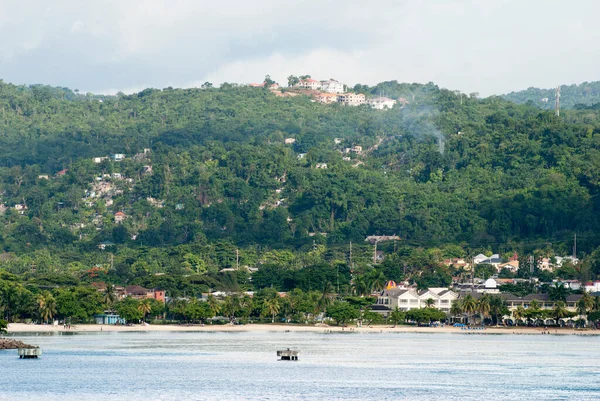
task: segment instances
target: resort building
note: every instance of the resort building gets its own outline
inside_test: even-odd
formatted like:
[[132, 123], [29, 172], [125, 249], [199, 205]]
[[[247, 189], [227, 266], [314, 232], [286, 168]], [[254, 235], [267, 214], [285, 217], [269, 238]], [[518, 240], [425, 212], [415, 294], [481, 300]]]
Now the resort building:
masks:
[[439, 309], [444, 312], [449, 312], [453, 301], [458, 298], [458, 293], [446, 288], [430, 288], [426, 290], [418, 290], [414, 288], [409, 288], [403, 285], [399, 286], [392, 282], [385, 286], [387, 287], [378, 295], [376, 304], [372, 308], [373, 311], [380, 313], [386, 316], [397, 307], [402, 311], [407, 311], [413, 309], [424, 308], [428, 306]]

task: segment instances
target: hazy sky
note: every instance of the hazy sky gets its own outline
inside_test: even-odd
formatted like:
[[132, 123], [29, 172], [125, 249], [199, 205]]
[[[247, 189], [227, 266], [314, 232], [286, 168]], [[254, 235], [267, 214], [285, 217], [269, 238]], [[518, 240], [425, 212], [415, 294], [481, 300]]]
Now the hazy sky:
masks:
[[407, 1], [300, 0], [145, 0], [0, 0], [0, 79], [19, 84], [41, 83], [99, 93], [130, 92], [145, 88], [184, 87], [198, 86], [207, 80], [216, 84], [224, 82], [260, 82], [267, 73], [283, 84], [289, 74], [308, 74], [321, 79], [333, 77], [349, 85], [396, 79], [401, 82], [434, 82], [443, 87], [486, 95], [522, 89], [532, 86], [547, 87], [600, 79], [600, 2], [593, 0], [414, 0]]

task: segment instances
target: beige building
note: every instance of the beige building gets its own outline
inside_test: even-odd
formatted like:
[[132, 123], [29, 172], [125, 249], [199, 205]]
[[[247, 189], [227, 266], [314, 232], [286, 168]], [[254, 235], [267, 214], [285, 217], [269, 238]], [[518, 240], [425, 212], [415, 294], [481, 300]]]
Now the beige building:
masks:
[[345, 93], [343, 94], [338, 95], [338, 102], [347, 105], [353, 106], [357, 106], [363, 104], [365, 104], [365, 94]]
[[[386, 289], [378, 296], [377, 305], [389, 308], [388, 313], [397, 307], [402, 311], [407, 311], [413, 309], [426, 308], [428, 299], [432, 299], [433, 303], [431, 306], [445, 312], [449, 312], [453, 301], [458, 298], [458, 293], [446, 288], [433, 288], [419, 291], [413, 288], [407, 288], [402, 286]], [[384, 311], [378, 310], [380, 313]]]

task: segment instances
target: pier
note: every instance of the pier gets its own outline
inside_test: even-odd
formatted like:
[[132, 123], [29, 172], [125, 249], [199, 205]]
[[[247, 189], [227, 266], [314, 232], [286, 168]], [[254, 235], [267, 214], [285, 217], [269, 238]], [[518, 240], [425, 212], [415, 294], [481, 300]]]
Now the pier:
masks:
[[42, 355], [42, 350], [38, 347], [34, 348], [19, 348], [18, 350], [19, 358], [22, 359], [33, 359], [37, 358]]
[[277, 355], [280, 359], [278, 360], [282, 360], [297, 361], [299, 352], [298, 350], [290, 350], [289, 348], [285, 350], [279, 350], [277, 351]]

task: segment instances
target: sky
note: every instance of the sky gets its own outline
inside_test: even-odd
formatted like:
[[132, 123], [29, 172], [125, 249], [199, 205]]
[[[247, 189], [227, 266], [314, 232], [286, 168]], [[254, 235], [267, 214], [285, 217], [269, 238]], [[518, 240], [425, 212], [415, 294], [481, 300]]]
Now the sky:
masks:
[[207, 81], [217, 85], [224, 82], [243, 83], [261, 82], [266, 74], [285, 85], [288, 76], [308, 74], [317, 79], [334, 78], [350, 86], [359, 83], [372, 85], [384, 81], [435, 83], [442, 87], [485, 96], [533, 87], [551, 88], [558, 85], [600, 80], [600, 26], [597, 22], [600, 6], [597, 0], [399, 0], [356, 1], [352, 0], [155, 0], [0, 0], [0, 80], [17, 84], [47, 84], [96, 93], [136, 92], [148, 87], [196, 87]]

